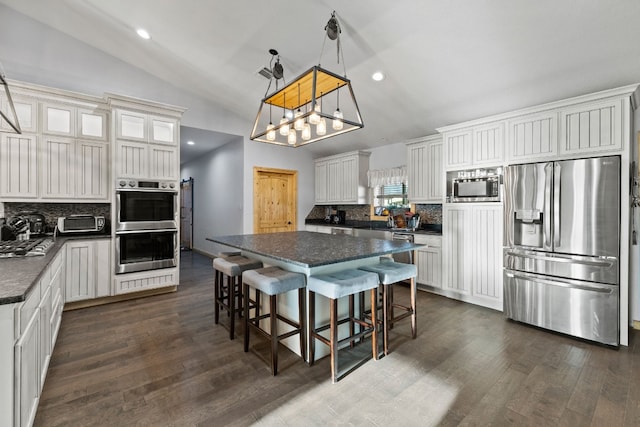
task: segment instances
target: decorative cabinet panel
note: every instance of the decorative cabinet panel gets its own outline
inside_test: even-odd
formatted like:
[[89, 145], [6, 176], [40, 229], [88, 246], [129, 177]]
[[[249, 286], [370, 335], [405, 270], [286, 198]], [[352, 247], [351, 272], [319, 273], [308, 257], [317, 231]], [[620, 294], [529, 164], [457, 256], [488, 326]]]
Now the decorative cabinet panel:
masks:
[[590, 152], [620, 150], [622, 149], [623, 121], [623, 110], [629, 101], [625, 99], [619, 99], [590, 103], [560, 110], [560, 154], [586, 153]]
[[510, 120], [508, 125], [509, 129], [509, 143], [508, 156], [510, 160], [514, 162], [523, 161], [552, 157], [557, 156], [557, 139], [558, 131], [557, 127], [558, 115], [556, 110], [547, 112], [529, 115], [521, 118]]
[[504, 162], [504, 122], [497, 123], [491, 123], [487, 125], [474, 127], [472, 145], [473, 149], [472, 153], [474, 166], [487, 164], [494, 165]]
[[77, 120], [78, 124], [77, 135], [79, 138], [88, 139], [107, 140], [108, 138], [107, 128], [108, 120], [108, 113], [105, 111], [78, 109], [77, 114]]
[[40, 194], [42, 198], [71, 198], [75, 195], [74, 187], [75, 183], [73, 174], [75, 166], [74, 150], [75, 148], [75, 141], [71, 139], [56, 138], [45, 136], [42, 142], [42, 160], [41, 189]]
[[443, 135], [443, 140], [445, 148], [445, 167], [449, 169], [459, 169], [473, 165], [472, 164], [472, 130], [464, 130], [466, 131], [446, 132]]
[[66, 243], [66, 287], [65, 298], [66, 302], [72, 302], [102, 297], [111, 295], [111, 270], [110, 266], [111, 252], [110, 240], [102, 239], [94, 240], [71, 241]]
[[38, 174], [37, 161], [37, 138], [35, 135], [2, 133], [0, 136], [0, 195], [7, 198], [36, 198], [38, 194], [37, 178]]
[[31, 426], [35, 417], [39, 399], [40, 387], [40, 374], [39, 341], [40, 319], [39, 313], [37, 311], [32, 317], [27, 327], [15, 345], [15, 358], [14, 362], [15, 376], [14, 393], [15, 404], [14, 425], [21, 426]]
[[[29, 133], [34, 133], [38, 131], [38, 105], [36, 99], [31, 99], [16, 97], [12, 97], [16, 115], [17, 115], [21, 131]], [[0, 118], [0, 129], [12, 131], [14, 130], [7, 122]], [[9, 110], [9, 104], [6, 98], [2, 97], [1, 99], [2, 111], [5, 112]]]
[[175, 119], [153, 116], [149, 116], [149, 142], [160, 144], [177, 145], [178, 141], [178, 123]]
[[149, 153], [150, 157], [149, 162], [149, 176], [153, 179], [179, 179], [179, 169], [177, 148], [158, 145], [149, 145]]
[[115, 280], [115, 293], [116, 295], [142, 291], [146, 290], [178, 285], [178, 268], [165, 268], [157, 270], [116, 275]]
[[76, 117], [77, 111], [75, 107], [63, 105], [43, 103], [42, 105], [43, 127], [42, 132], [46, 134], [65, 136], [76, 136]]
[[444, 195], [442, 160], [442, 138], [438, 136], [422, 142], [414, 143], [407, 145], [408, 167], [408, 189], [409, 199], [412, 203], [427, 202], [441, 203]]
[[109, 199], [109, 171], [110, 165], [108, 151], [109, 146], [104, 143], [96, 142], [78, 141], [76, 145], [76, 180], [75, 197], [83, 199]]
[[51, 331], [51, 291], [50, 287], [44, 287], [38, 312], [40, 317], [39, 352], [39, 357], [40, 375], [39, 384], [43, 385], [45, 380], [46, 374], [52, 352]]
[[321, 159], [315, 160], [315, 200], [316, 204], [366, 204], [368, 198], [367, 179], [366, 174], [368, 170], [370, 152], [354, 152]]

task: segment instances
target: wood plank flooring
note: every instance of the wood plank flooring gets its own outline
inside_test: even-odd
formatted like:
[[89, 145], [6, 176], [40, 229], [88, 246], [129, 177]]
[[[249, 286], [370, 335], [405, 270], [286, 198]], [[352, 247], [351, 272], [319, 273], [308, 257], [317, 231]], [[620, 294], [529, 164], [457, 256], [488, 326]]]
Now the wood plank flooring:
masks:
[[[331, 384], [328, 358], [321, 359], [312, 368], [281, 347], [278, 377], [271, 377], [268, 362], [268, 345], [262, 337], [252, 335], [250, 353], [243, 353], [242, 334], [230, 341], [224, 313], [219, 326], [213, 323], [212, 261], [200, 255], [187, 252], [182, 254], [181, 285], [176, 293], [65, 312], [36, 417], [35, 426], [325, 426], [337, 425], [378, 426], [530, 425], [535, 426], [640, 426], [640, 345], [637, 331], [633, 334], [630, 347], [614, 350], [505, 320], [501, 313], [422, 292], [418, 293], [418, 338], [411, 341], [408, 319], [395, 326], [390, 337], [390, 355], [378, 361], [371, 360], [338, 383]], [[408, 298], [408, 291], [401, 287], [394, 292], [397, 299]]]

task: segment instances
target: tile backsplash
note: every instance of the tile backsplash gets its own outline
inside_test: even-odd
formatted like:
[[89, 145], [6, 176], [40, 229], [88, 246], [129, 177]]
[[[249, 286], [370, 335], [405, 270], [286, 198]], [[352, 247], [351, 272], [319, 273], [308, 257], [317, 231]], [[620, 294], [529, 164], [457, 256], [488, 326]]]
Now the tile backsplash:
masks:
[[[370, 205], [345, 205], [321, 206], [315, 205], [306, 218], [308, 220], [320, 220], [325, 218], [327, 208], [334, 210], [344, 210], [346, 213], [346, 217], [347, 221], [370, 221]], [[442, 224], [442, 204], [416, 204], [416, 212], [420, 214], [422, 223], [427, 224]]]
[[22, 213], [32, 213], [36, 212], [45, 216], [46, 226], [53, 227], [56, 225], [58, 217], [81, 214], [85, 214], [99, 216], [103, 216], [110, 221], [111, 203], [30, 203], [4, 202], [4, 214], [7, 219], [11, 218]]

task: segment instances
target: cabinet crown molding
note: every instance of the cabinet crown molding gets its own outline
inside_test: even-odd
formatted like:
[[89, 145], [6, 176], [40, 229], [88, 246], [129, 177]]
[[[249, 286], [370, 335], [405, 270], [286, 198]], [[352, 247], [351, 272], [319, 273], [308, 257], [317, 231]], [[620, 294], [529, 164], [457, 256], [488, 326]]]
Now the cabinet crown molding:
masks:
[[182, 115], [188, 108], [163, 103], [110, 93], [105, 93], [105, 97], [108, 105], [112, 108], [117, 109], [122, 109], [144, 113], [150, 113], [173, 117], [180, 119]]

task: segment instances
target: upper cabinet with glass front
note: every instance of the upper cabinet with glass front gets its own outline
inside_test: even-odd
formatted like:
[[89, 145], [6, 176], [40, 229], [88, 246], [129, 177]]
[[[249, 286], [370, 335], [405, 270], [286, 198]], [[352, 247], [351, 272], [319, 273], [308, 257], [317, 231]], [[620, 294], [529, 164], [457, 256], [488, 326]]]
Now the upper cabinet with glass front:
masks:
[[[13, 103], [20, 127], [23, 132], [35, 133], [38, 129], [38, 115], [37, 100], [24, 97], [12, 97]], [[9, 112], [9, 104], [7, 98], [2, 97], [1, 102], [3, 112]], [[4, 120], [0, 118], [0, 128], [3, 130], [12, 130], [12, 127]]]
[[136, 141], [170, 145], [178, 145], [178, 120], [173, 118], [159, 116], [124, 110], [117, 110], [116, 118], [116, 133], [117, 139], [122, 139]]
[[108, 136], [107, 132], [108, 112], [94, 108], [82, 108], [70, 105], [49, 103], [42, 103], [42, 131], [44, 134], [74, 137], [85, 139], [107, 140]]

